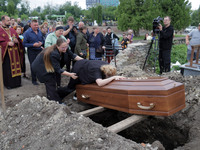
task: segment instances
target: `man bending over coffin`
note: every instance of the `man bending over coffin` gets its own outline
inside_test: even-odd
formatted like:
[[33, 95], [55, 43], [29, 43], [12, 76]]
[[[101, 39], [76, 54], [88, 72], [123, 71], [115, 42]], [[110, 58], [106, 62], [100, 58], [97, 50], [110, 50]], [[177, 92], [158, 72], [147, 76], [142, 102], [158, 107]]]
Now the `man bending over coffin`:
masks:
[[114, 80], [126, 79], [124, 78], [126, 77], [119, 76], [115, 76], [116, 72], [116, 68], [103, 61], [97, 60], [80, 60], [76, 62], [73, 68], [72, 72], [77, 73], [75, 74], [79, 77], [76, 79], [71, 78], [69, 83], [68, 86], [63, 87], [58, 90], [60, 97], [64, 97], [66, 96], [75, 90], [76, 86], [76, 84], [89, 84], [94, 83], [96, 82], [98, 86], [103, 86], [109, 83]]

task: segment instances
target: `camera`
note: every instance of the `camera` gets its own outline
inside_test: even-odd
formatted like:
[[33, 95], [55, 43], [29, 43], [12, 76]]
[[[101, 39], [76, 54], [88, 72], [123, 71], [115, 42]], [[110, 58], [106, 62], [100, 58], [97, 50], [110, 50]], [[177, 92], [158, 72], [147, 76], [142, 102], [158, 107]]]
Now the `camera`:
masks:
[[164, 19], [159, 16], [153, 20], [153, 32], [154, 34], [158, 34], [159, 32], [159, 28], [157, 27], [161, 24], [159, 23]]

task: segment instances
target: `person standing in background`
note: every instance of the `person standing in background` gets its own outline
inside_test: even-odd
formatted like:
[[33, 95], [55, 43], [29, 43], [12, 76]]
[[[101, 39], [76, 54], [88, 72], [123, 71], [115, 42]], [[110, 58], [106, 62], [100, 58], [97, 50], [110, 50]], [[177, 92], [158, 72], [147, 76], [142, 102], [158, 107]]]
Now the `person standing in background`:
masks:
[[158, 26], [160, 31], [159, 48], [159, 58], [160, 74], [162, 74], [164, 72], [170, 72], [171, 62], [171, 50], [173, 42], [173, 38], [174, 30], [172, 25], [171, 24], [171, 19], [169, 16], [165, 16], [167, 17], [164, 17], [164, 22], [163, 20], [164, 26], [163, 28], [161, 24]]
[[21, 18], [17, 18], [17, 23], [19, 26], [24, 27], [24, 25], [21, 21]]
[[100, 31], [99, 33], [99, 28], [98, 26], [94, 26], [93, 28], [93, 32], [90, 34], [89, 41], [89, 59], [92, 60], [102, 60], [102, 58], [105, 48], [105, 40], [102, 33]]
[[3, 62], [2, 63], [3, 73], [3, 78], [4, 86], [8, 89], [15, 88], [21, 86], [21, 66], [23, 59], [21, 56], [23, 56], [23, 51], [21, 39], [19, 37], [16, 31], [12, 28], [10, 28], [10, 17], [9, 17], [5, 15], [1, 17], [2, 25], [1, 27], [0, 25], [0, 46], [2, 53], [2, 57], [1, 55]]
[[[68, 16], [67, 26], [64, 27], [64, 30], [63, 35], [64, 35], [66, 39], [70, 39], [70, 41], [69, 45], [71, 49], [72, 52], [74, 53], [76, 42], [76, 35], [73, 30], [74, 23], [74, 19], [71, 15], [69, 18]], [[66, 62], [67, 71], [70, 71], [71, 60], [69, 57], [67, 64]]]
[[[193, 30], [187, 35], [186, 36], [186, 44], [188, 49], [187, 52], [187, 60], [190, 61], [192, 48], [191, 46], [194, 45], [200, 45], [200, 24], [199, 22], [198, 29]], [[194, 53], [193, 61], [194, 60], [196, 59], [196, 53]], [[190, 37], [191, 39], [189, 42]]]
[[79, 31], [76, 38], [77, 38], [75, 49], [75, 53], [85, 59], [86, 59], [87, 53], [87, 46], [88, 48], [87, 39], [87, 34], [86, 36], [87, 31], [87, 27], [86, 26], [82, 26], [84, 27], [79, 28], [80, 32]]
[[[39, 29], [38, 22], [37, 20], [32, 20], [31, 24], [31, 28], [28, 29], [24, 34], [24, 38], [23, 43], [24, 47], [27, 47], [28, 49], [28, 58], [30, 63], [30, 67], [32, 64], [32, 63], [40, 52], [42, 51], [44, 43], [44, 41], [42, 33]], [[32, 67], [31, 69], [32, 83], [34, 85], [38, 85], [35, 73], [32, 71]]]
[[[21, 67], [23, 75], [23, 77], [28, 79], [29, 78], [26, 74], [26, 69], [25, 56], [25, 49], [23, 46], [23, 57], [22, 55], [23, 59], [23, 63]], [[22, 42], [23, 42], [23, 38], [24, 38], [22, 34], [22, 27], [21, 26], [17, 26], [16, 29], [16, 31], [18, 35]]]

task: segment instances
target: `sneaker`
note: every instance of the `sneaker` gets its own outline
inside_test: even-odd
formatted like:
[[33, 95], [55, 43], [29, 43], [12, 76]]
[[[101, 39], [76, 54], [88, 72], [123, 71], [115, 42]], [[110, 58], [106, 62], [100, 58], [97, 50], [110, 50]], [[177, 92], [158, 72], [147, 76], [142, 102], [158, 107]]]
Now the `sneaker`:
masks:
[[77, 101], [77, 99], [76, 92], [73, 97], [73, 100]]

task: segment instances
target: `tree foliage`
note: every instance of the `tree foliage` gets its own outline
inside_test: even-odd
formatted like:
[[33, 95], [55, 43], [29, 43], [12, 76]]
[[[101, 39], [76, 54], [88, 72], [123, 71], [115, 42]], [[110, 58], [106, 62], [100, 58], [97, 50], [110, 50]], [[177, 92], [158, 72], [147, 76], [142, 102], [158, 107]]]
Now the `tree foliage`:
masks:
[[30, 13], [30, 9], [29, 2], [27, 1], [23, 1], [25, 2], [21, 2], [21, 8], [19, 10], [19, 16], [21, 16], [23, 14], [29, 15]]
[[58, 14], [61, 15], [65, 15], [66, 13], [71, 14], [72, 14], [75, 20], [79, 20], [80, 19], [80, 15], [82, 15], [83, 14], [81, 9], [76, 2], [75, 4], [74, 2], [74, 5], [71, 4], [71, 2], [67, 2], [59, 8]]
[[100, 5], [98, 5], [96, 9], [97, 13], [97, 19], [96, 17], [97, 22], [99, 25], [102, 24], [102, 6]]
[[116, 17], [117, 7], [113, 6], [102, 6], [102, 14], [103, 20], [115, 20], [116, 22], [117, 18]]
[[0, 10], [4, 12], [8, 11], [7, 10], [6, 4], [7, 0], [0, 0]]
[[118, 28], [124, 31], [130, 28], [134, 30], [137, 36], [139, 29], [145, 29], [150, 30], [152, 29], [152, 25], [153, 19], [158, 17], [159, 16], [163, 17], [166, 16], [170, 16], [172, 19], [172, 23], [175, 29], [179, 30], [183, 28], [184, 28], [190, 24], [190, 5], [188, 1], [182, 0], [177, 1], [175, 0], [129, 0], [123, 1], [125, 0], [120, 0], [120, 4], [118, 7], [117, 15], [118, 19]]
[[192, 13], [191, 18], [192, 22], [191, 23], [192, 26], [197, 26], [200, 22], [200, 6], [198, 10], [194, 10]]
[[16, 11], [15, 6], [15, 5], [13, 1], [9, 1], [7, 7], [7, 11], [9, 16], [11, 16], [15, 15], [15, 11], [16, 13], [15, 9]]

